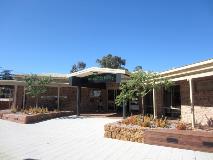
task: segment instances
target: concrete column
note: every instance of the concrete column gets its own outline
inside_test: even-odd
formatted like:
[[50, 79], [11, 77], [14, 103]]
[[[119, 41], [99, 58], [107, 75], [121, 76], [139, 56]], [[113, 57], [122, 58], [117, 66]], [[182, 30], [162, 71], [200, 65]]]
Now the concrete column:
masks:
[[81, 88], [79, 85], [77, 88], [77, 109], [76, 107], [77, 116], [80, 116], [80, 108], [81, 94]]
[[57, 87], [57, 108], [59, 111], [60, 107], [60, 87]]
[[16, 107], [17, 103], [17, 85], [15, 85], [14, 90], [13, 103], [12, 108], [16, 108], [17, 106]]
[[194, 91], [193, 82], [192, 78], [189, 79], [190, 93], [190, 98], [191, 112], [192, 124], [192, 128], [196, 127], [195, 126], [195, 120], [194, 109], [194, 105], [193, 92], [194, 92], [193, 89]]
[[156, 92], [154, 88], [153, 89], [153, 110], [154, 118], [157, 118], [157, 110], [156, 103], [155, 92]]

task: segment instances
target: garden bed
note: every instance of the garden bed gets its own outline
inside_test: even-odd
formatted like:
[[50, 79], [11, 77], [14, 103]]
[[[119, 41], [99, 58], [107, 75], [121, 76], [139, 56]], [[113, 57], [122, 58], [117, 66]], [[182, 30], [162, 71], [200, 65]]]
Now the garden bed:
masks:
[[133, 122], [135, 121], [131, 118], [126, 120], [120, 121], [114, 123], [106, 124], [104, 127], [104, 137], [109, 138], [128, 141], [143, 143], [172, 147], [179, 148], [194, 150], [209, 152], [213, 152], [213, 130], [208, 130], [210, 131], [198, 129], [179, 130], [174, 127], [171, 127], [172, 125], [170, 127], [166, 125], [164, 128], [155, 126], [154, 128], [150, 127], [145, 127], [137, 125], [133, 125], [126, 122], [129, 121]]
[[55, 111], [53, 112], [44, 113], [34, 114], [30, 115], [19, 112], [15, 113], [2, 113], [0, 118], [6, 120], [12, 121], [14, 122], [26, 124], [39, 122], [42, 121], [54, 118], [62, 117], [67, 116], [69, 116], [73, 114], [73, 112], [69, 111]]

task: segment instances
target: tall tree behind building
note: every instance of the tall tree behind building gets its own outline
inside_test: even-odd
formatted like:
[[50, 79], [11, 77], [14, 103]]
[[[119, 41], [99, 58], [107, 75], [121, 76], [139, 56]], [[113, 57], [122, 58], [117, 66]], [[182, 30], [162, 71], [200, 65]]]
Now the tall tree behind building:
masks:
[[72, 73], [80, 71], [86, 68], [86, 63], [82, 61], [79, 61], [77, 64], [73, 64], [72, 69], [71, 67], [70, 73]]
[[12, 72], [12, 70], [5, 70], [7, 69], [3, 70], [0, 72], [0, 80], [13, 80], [14, 79], [14, 75], [10, 72]]
[[124, 67], [126, 64], [126, 60], [118, 56], [114, 56], [111, 54], [107, 54], [109, 55], [104, 56], [100, 59], [97, 59], [96, 62], [101, 68], [105, 68], [120, 69], [125, 69]]

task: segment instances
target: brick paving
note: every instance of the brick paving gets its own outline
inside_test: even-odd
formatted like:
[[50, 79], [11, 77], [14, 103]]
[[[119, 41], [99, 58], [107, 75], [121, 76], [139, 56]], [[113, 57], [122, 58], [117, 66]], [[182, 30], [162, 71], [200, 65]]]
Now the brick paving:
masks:
[[128, 142], [104, 138], [104, 124], [116, 121], [119, 119], [101, 118], [89, 118], [83, 117], [77, 118], [74, 116], [54, 119], [34, 124], [20, 124], [3, 120], [0, 120], [0, 160], [22, 160], [26, 159], [47, 160], [95, 160], [93, 159], [101, 160], [128, 160], [132, 159], [137, 160], [213, 160], [213, 153], [208, 153], [174, 148], [143, 144], [132, 142]]

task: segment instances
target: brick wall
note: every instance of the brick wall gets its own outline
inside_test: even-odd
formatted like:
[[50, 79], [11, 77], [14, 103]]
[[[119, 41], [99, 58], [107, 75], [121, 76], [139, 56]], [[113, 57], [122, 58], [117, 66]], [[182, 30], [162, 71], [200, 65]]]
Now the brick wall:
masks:
[[60, 96], [67, 96], [67, 99], [62, 99], [61, 98], [60, 103], [62, 103], [62, 107], [61, 110], [67, 110], [74, 111], [74, 113], [76, 113], [77, 99], [76, 94], [77, 96], [77, 89], [74, 87], [62, 87], [60, 90]]
[[213, 136], [212, 132], [202, 131], [179, 130], [173, 129], [148, 129], [150, 130], [146, 130], [144, 134], [144, 143], [155, 145], [160, 145], [170, 147], [180, 148], [193, 150], [209, 152], [212, 153], [213, 151]]
[[[76, 113], [77, 99], [77, 89], [74, 87], [61, 87], [60, 90], [60, 110], [65, 110], [74, 111], [74, 113]], [[90, 91], [93, 89], [87, 88], [82, 88], [81, 94], [83, 95], [81, 97], [80, 112], [94, 112], [98, 109], [99, 99], [94, 97], [90, 97]], [[57, 87], [48, 87], [46, 93], [42, 94], [38, 101], [38, 106], [47, 107], [51, 109], [56, 109], [57, 107], [57, 99], [58, 91]], [[17, 102], [16, 106], [20, 109], [23, 108], [23, 104], [24, 88], [23, 86], [18, 86], [17, 91]], [[107, 112], [107, 90], [105, 89], [100, 90], [102, 91], [101, 99], [103, 103], [103, 110]], [[28, 95], [26, 95], [25, 103], [25, 107], [34, 106], [35, 106], [36, 100], [36, 99]], [[0, 102], [0, 110], [2, 109], [6, 109], [10, 108], [8, 102]], [[10, 105], [11, 107], [12, 103], [12, 101]]]
[[0, 110], [9, 109], [11, 107], [12, 103], [10, 102], [11, 103], [7, 102], [0, 101]]
[[[60, 90], [60, 110], [67, 110], [76, 112], [76, 102], [77, 104], [76, 94], [77, 92], [75, 87], [61, 87]], [[42, 94], [38, 101], [38, 106], [48, 107], [54, 109], [58, 108], [57, 107], [57, 102], [58, 88], [56, 87], [48, 87], [46, 93]], [[28, 95], [26, 95], [26, 105], [24, 106], [34, 106], [36, 99]], [[54, 99], [53, 97], [54, 95], [55, 97]], [[51, 95], [52, 97], [50, 97]]]
[[[16, 105], [16, 107], [21, 108], [22, 106], [23, 91], [23, 86], [17, 86], [17, 94], [16, 95], [17, 99], [15, 100], [17, 100]], [[0, 110], [6, 109], [10, 109], [12, 107], [13, 103], [13, 102], [8, 103], [10, 102], [0, 102]], [[14, 95], [14, 92], [13, 93]]]
[[16, 107], [18, 108], [22, 108], [23, 104], [24, 88], [23, 86], [18, 86], [17, 89], [17, 93], [16, 97], [17, 95]]
[[163, 88], [160, 88], [158, 91], [157, 89], [155, 95], [156, 101], [157, 115], [160, 116], [165, 114], [164, 111], [163, 106], [164, 108], [163, 95], [164, 95], [163, 92], [164, 92]]
[[[193, 95], [194, 100], [195, 118], [196, 123], [199, 123], [206, 124], [207, 120], [206, 115], [208, 118], [212, 117], [213, 119], [213, 91], [211, 90], [196, 90], [196, 85], [198, 84], [199, 86], [199, 82], [210, 81], [208, 80], [213, 80], [213, 77], [207, 77], [209, 78], [204, 78], [196, 79], [193, 81], [194, 86], [194, 90]], [[184, 122], [191, 123], [191, 110], [190, 101], [189, 82], [187, 81], [182, 81], [180, 82], [181, 98], [181, 118]]]
[[[95, 97], [91, 97], [90, 94], [90, 93], [92, 89], [90, 88], [82, 88], [81, 91], [81, 97], [80, 112], [96, 112], [98, 109], [99, 102], [99, 98]], [[107, 90], [105, 89], [101, 89], [101, 99], [103, 103], [103, 111], [107, 111]]]

